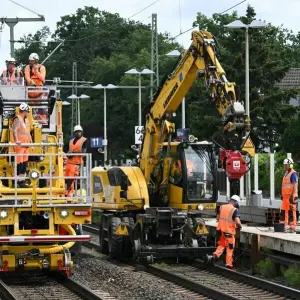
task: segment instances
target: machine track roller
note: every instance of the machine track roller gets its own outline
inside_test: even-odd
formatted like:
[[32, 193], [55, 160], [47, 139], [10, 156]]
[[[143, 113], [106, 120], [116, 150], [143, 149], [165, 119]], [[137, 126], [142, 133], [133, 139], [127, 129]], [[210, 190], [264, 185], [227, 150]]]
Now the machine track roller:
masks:
[[110, 257], [116, 259], [122, 259], [123, 241], [123, 236], [119, 236], [114, 234], [114, 233], [118, 227], [121, 222], [121, 219], [117, 217], [112, 217], [109, 219], [108, 238], [108, 245], [109, 249]]
[[[197, 236], [198, 246], [201, 247], [207, 247], [207, 235], [202, 235], [198, 237]], [[197, 226], [200, 222], [200, 224], [205, 224], [204, 220], [201, 218], [195, 218], [194, 221], [194, 230], [196, 230]]]
[[105, 226], [105, 221], [107, 221], [107, 219], [105, 216], [101, 216], [100, 220], [99, 233], [99, 240], [100, 252], [104, 254], [108, 254], [109, 253], [108, 242], [108, 234], [107, 230], [103, 229], [107, 226]]
[[[124, 236], [123, 241], [123, 256], [127, 258], [130, 257], [132, 257], [133, 253], [132, 252], [132, 243], [130, 237], [131, 236]], [[129, 230], [130, 234], [134, 226], [134, 219], [130, 217], [122, 217], [122, 222], [124, 223], [130, 228]]]

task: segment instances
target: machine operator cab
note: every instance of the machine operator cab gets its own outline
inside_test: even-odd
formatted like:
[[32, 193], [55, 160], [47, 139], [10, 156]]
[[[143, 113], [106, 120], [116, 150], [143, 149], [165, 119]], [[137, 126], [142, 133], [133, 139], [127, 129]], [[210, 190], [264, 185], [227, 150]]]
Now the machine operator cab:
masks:
[[[213, 144], [206, 141], [197, 142], [190, 136], [190, 141], [183, 138], [171, 143], [170, 156], [171, 154], [171, 162], [169, 178], [169, 205], [172, 207], [187, 210], [193, 210], [197, 209], [204, 210], [214, 210], [216, 205], [217, 197], [216, 174], [217, 168], [214, 152]], [[164, 148], [167, 149], [167, 142]]]

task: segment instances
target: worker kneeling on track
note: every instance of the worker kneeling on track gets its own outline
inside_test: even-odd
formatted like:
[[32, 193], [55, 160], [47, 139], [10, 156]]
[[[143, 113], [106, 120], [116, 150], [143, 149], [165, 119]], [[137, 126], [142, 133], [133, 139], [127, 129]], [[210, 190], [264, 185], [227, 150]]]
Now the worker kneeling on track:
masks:
[[[67, 153], [86, 153], [87, 149], [87, 140], [83, 135], [83, 130], [81, 126], [79, 125], [75, 125], [73, 133], [74, 131], [75, 138], [71, 139], [69, 143], [69, 152]], [[74, 156], [69, 156], [66, 163], [65, 176], [68, 177], [75, 177], [80, 176], [80, 170], [81, 166], [83, 163], [83, 159], [81, 155], [78, 155]], [[65, 196], [68, 197], [73, 197], [75, 193], [75, 178], [73, 179], [68, 179], [66, 180], [67, 184], [67, 188], [65, 192]]]
[[239, 208], [240, 197], [234, 194], [229, 201], [229, 203], [221, 206], [220, 209], [219, 214], [217, 218], [218, 222], [217, 230], [218, 242], [218, 246], [213, 255], [206, 255], [203, 260], [207, 263], [214, 263], [223, 253], [226, 248], [226, 267], [232, 270], [233, 266], [233, 255], [235, 243], [235, 238], [236, 228], [240, 229], [242, 228], [240, 220], [238, 208]]
[[26, 174], [27, 170], [28, 158], [29, 147], [21, 145], [24, 144], [32, 143], [32, 138], [30, 132], [30, 124], [27, 118], [30, 109], [29, 105], [25, 103], [21, 103], [19, 107], [19, 113], [14, 118], [12, 123], [13, 133], [13, 143], [17, 144], [14, 149], [17, 155], [15, 161], [17, 165], [17, 176], [25, 178], [18, 180], [18, 186], [22, 188], [27, 188], [28, 186], [25, 181]]

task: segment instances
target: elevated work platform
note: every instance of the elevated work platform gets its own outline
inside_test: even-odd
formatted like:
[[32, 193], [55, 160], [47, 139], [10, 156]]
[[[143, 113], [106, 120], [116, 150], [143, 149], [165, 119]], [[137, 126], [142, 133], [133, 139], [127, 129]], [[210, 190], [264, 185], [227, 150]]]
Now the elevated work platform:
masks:
[[[255, 246], [259, 248], [261, 247], [270, 249], [294, 255], [300, 256], [300, 234], [285, 233], [275, 232], [272, 227], [256, 227], [243, 225], [243, 227], [240, 233], [240, 243], [249, 244], [252, 246], [254, 240], [257, 245]], [[217, 223], [216, 219], [204, 219], [210, 234], [215, 236]]]

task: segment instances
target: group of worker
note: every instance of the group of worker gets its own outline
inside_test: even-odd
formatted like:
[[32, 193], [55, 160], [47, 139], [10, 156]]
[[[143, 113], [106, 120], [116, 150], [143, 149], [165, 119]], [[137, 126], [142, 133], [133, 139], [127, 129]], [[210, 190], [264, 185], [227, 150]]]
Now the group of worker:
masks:
[[[23, 103], [19, 106], [19, 113], [14, 118], [12, 124], [13, 137], [12, 142], [16, 144], [14, 148], [16, 155], [16, 162], [17, 176], [22, 178], [18, 180], [18, 187], [23, 188], [28, 188], [29, 186], [25, 179], [27, 171], [29, 147], [29, 144], [33, 143], [30, 131], [30, 125], [28, 117], [30, 110], [29, 104]], [[83, 163], [83, 159], [81, 155], [68, 155], [65, 164], [65, 169], [64, 176], [73, 178], [66, 180], [66, 186], [65, 197], [71, 197], [75, 195], [75, 177], [80, 176], [80, 170]], [[69, 154], [86, 153], [87, 149], [87, 139], [83, 135], [83, 128], [79, 125], [74, 126], [74, 138], [69, 141]]]
[[[16, 154], [17, 176], [22, 178], [18, 180], [18, 187], [23, 188], [29, 187], [28, 183], [25, 179], [27, 171], [29, 147], [28, 144], [33, 143], [30, 131], [30, 124], [28, 118], [30, 108], [28, 104], [22, 103], [19, 107], [19, 112], [14, 118], [12, 124], [13, 138], [12, 142], [16, 144], [15, 149]], [[0, 79], [2, 85], [23, 85], [24, 77], [26, 86], [44, 86], [46, 74], [46, 69], [43, 65], [39, 63], [39, 56], [35, 53], [29, 54], [29, 63], [25, 68], [24, 73], [17, 68], [17, 64], [15, 59], [11, 57], [6, 60], [6, 69], [1, 75]], [[83, 137], [83, 130], [80, 125], [76, 125], [74, 129], [74, 138], [70, 140], [69, 147], [69, 153], [85, 153], [87, 148], [87, 139]], [[80, 168], [83, 163], [82, 155], [74, 156], [69, 155], [67, 158], [65, 168], [65, 176], [72, 177], [80, 176]], [[66, 189], [65, 196], [72, 197], [75, 191], [75, 178], [66, 180], [67, 185]], [[35, 98], [41, 95], [33, 91], [29, 96], [31, 98]], [[23, 145], [27, 143], [27, 147]]]
[[[46, 69], [43, 65], [39, 63], [39, 57], [37, 53], [31, 53], [29, 56], [29, 64], [25, 68], [24, 72], [18, 69], [16, 59], [12, 57], [9, 58], [5, 61], [6, 65], [6, 70], [3, 71], [0, 78], [2, 85], [22, 85], [25, 77], [25, 84], [28, 86], [41, 86], [44, 84], [46, 75]], [[31, 98], [35, 98], [34, 96]]]

